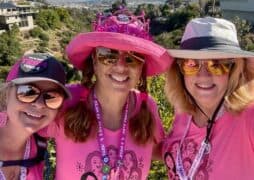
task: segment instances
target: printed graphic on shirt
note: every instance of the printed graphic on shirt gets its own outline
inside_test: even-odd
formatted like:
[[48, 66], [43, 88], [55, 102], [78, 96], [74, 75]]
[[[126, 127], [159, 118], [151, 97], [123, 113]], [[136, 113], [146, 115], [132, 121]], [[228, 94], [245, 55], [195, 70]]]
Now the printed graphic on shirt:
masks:
[[[85, 180], [102, 179], [103, 174], [102, 172], [102, 168], [103, 164], [101, 160], [101, 155], [100, 151], [95, 151], [90, 153], [89, 153], [87, 157], [85, 158], [83, 162], [77, 162], [76, 164], [76, 168], [78, 172], [80, 172], [81, 176], [81, 180]], [[119, 174], [120, 178], [121, 179], [136, 180], [140, 180], [142, 177], [142, 169], [144, 166], [142, 157], [138, 158], [134, 152], [130, 150], [126, 150], [124, 154], [123, 163], [122, 167]], [[117, 147], [111, 145], [107, 147], [107, 153], [109, 156], [110, 161], [109, 162], [110, 166], [112, 170], [113, 171], [116, 166], [118, 155], [118, 148], [115, 148]]]
[[[199, 145], [192, 139], [187, 139], [182, 143], [181, 154], [183, 167], [186, 173], [188, 173], [189, 169], [190, 169], [194, 159], [199, 149]], [[175, 141], [168, 145], [167, 151], [164, 155], [164, 161], [167, 167], [169, 179], [176, 180], [180, 179], [176, 172], [176, 164], [175, 162], [177, 151], [180, 145], [180, 141]], [[211, 162], [209, 158], [208, 154], [204, 154], [204, 155], [201, 161], [198, 169], [194, 177], [195, 180], [208, 180], [209, 177], [208, 172], [211, 171]]]

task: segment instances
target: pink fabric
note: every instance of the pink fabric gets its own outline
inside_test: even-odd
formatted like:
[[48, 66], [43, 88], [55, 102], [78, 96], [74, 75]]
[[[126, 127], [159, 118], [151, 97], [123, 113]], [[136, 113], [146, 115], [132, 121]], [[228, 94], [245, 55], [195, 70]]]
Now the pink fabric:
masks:
[[110, 32], [91, 32], [87, 33], [81, 33], [74, 37], [68, 45], [67, 44], [66, 51], [67, 55], [70, 61], [76, 68], [81, 69], [84, 67], [84, 63], [86, 59], [91, 53], [94, 48], [98, 46], [102, 46], [104, 47], [126, 51], [134, 51], [145, 55], [145, 64], [148, 76], [158, 74], [166, 71], [168, 67], [172, 64], [173, 60], [167, 51], [163, 47], [148, 40], [129, 35], [120, 33]]
[[[43, 173], [44, 163], [42, 162], [37, 165], [30, 168], [28, 168], [27, 175], [27, 180], [42, 180], [43, 178]], [[30, 158], [35, 157], [37, 153], [37, 147], [35, 141], [36, 140], [32, 137], [31, 145]]]
[[[86, 173], [91, 172], [95, 174], [98, 179], [102, 179], [101, 176], [101, 156], [98, 145], [97, 138], [92, 138], [88, 139], [86, 143], [75, 143], [64, 135], [63, 127], [61, 123], [63, 119], [60, 119], [60, 126], [57, 126], [56, 123], [52, 123], [49, 127], [47, 131], [48, 135], [54, 136], [56, 140], [57, 161], [56, 174], [56, 180], [80, 180]], [[129, 133], [127, 133], [126, 144], [126, 149], [124, 157], [124, 164], [121, 173], [121, 177], [124, 179], [146, 179], [148, 174], [151, 162], [153, 145], [161, 141], [164, 136], [164, 133], [160, 118], [157, 111], [157, 107], [154, 101], [149, 96], [148, 99], [149, 106], [152, 112], [155, 117], [156, 124], [155, 139], [149, 143], [145, 145], [139, 146], [134, 143]], [[108, 153], [111, 159], [110, 163], [114, 164], [116, 158], [116, 154], [118, 150], [119, 140], [121, 130], [113, 131], [104, 128], [106, 139], [105, 141]], [[74, 85], [70, 88], [73, 95], [73, 102], [68, 104], [70, 105], [74, 102], [76, 102], [79, 100], [79, 96], [83, 91], [87, 90], [78, 85]], [[140, 105], [140, 92], [135, 92], [137, 101], [137, 109]]]
[[[211, 140], [211, 150], [209, 155], [205, 155], [202, 160], [194, 178], [196, 180], [242, 180], [240, 179], [248, 180], [252, 180], [254, 177], [254, 130], [254, 122], [253, 118], [254, 110], [254, 106], [247, 109], [239, 115], [233, 115], [226, 112], [220, 117], [218, 119], [214, 125]], [[182, 137], [187, 125], [187, 122], [190, 117], [185, 114], [178, 115], [175, 118], [172, 130], [167, 139], [164, 143], [163, 150], [164, 159], [166, 159], [165, 163], [168, 168], [168, 175], [170, 179], [178, 179], [175, 172], [175, 167], [172, 160], [172, 157], [176, 158], [176, 150]], [[202, 128], [198, 128], [192, 121], [190, 128], [183, 144], [182, 151], [183, 167], [188, 170], [200, 146], [201, 142], [204, 138], [206, 133], [206, 127]]]

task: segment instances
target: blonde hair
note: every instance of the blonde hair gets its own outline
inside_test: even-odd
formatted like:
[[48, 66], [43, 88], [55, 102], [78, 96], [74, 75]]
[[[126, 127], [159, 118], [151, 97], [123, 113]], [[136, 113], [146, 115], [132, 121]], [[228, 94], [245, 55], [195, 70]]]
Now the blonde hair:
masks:
[[[85, 101], [80, 101], [72, 107], [68, 108], [64, 111], [64, 129], [65, 135], [71, 139], [76, 142], [84, 142], [90, 137], [94, 137], [98, 130], [98, 126], [94, 111], [93, 110], [91, 104], [89, 104], [89, 94]], [[129, 130], [132, 137], [134, 141], [138, 144], [144, 144], [153, 138], [154, 133], [155, 125], [153, 118], [154, 118], [152, 114], [149, 109], [146, 101], [142, 101], [140, 111], [133, 117], [129, 121]], [[83, 69], [83, 74], [82, 85], [87, 88], [90, 88], [94, 86], [92, 79], [93, 74], [94, 74], [92, 57], [91, 57], [85, 61], [85, 65]], [[144, 68], [142, 72], [141, 83], [138, 88], [142, 92], [146, 92], [146, 73]]]
[[[253, 80], [250, 78], [254, 78], [254, 69], [247, 65], [247, 59], [242, 58], [240, 59], [236, 59], [233, 67], [229, 75], [229, 79], [228, 86], [225, 96], [225, 103], [227, 110], [233, 113], [237, 113], [240, 112], [254, 100], [253, 92], [251, 91], [251, 87], [253, 87]], [[167, 70], [166, 77], [165, 89], [166, 96], [170, 103], [178, 110], [176, 111], [188, 113], [193, 115], [198, 109], [189, 94], [184, 87], [184, 83], [183, 76], [180, 72], [179, 68], [176, 61], [168, 71]]]
[[9, 83], [4, 83], [0, 84], [0, 112], [5, 111], [6, 111], [7, 107], [7, 96], [10, 89], [13, 85], [10, 81], [10, 83], [8, 82]]

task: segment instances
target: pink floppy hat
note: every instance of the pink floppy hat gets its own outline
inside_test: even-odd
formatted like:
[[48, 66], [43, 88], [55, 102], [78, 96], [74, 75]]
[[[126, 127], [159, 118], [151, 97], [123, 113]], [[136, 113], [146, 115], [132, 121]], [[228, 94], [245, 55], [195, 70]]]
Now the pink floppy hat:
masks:
[[113, 14], [109, 14], [105, 15], [101, 14], [98, 15], [97, 20], [93, 25], [94, 32], [81, 33], [74, 37], [71, 41], [66, 48], [66, 54], [70, 61], [76, 68], [81, 70], [84, 66], [84, 62], [91, 54], [94, 48], [100, 46], [108, 48], [120, 50], [125, 51], [132, 51], [140, 53], [145, 56], [145, 60], [146, 72], [148, 76], [155, 75], [159, 74], [167, 70], [173, 61], [166, 49], [159, 45], [151, 41], [151, 37], [148, 32], [149, 32], [149, 26], [148, 22], [144, 18], [144, 13], [140, 16], [135, 16], [125, 9], [122, 9]]

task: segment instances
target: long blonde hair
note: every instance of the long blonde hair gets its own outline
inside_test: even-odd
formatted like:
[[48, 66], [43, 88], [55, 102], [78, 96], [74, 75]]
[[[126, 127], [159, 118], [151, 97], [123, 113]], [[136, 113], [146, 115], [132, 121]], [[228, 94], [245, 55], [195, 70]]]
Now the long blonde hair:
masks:
[[[247, 65], [247, 59], [242, 58], [240, 59], [236, 59], [233, 67], [229, 75], [229, 79], [228, 86], [225, 97], [225, 104], [228, 111], [235, 113], [241, 112], [244, 108], [254, 101], [253, 91], [252, 93], [251, 89], [254, 83], [252, 79], [254, 76], [254, 69]], [[197, 111], [197, 107], [193, 101], [189, 94], [184, 87], [184, 83], [183, 76], [180, 72], [179, 68], [176, 61], [168, 71], [167, 70], [166, 77], [165, 89], [166, 96], [171, 104], [178, 110], [176, 111], [188, 113], [193, 115]]]

